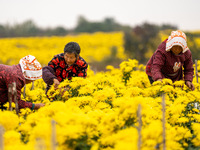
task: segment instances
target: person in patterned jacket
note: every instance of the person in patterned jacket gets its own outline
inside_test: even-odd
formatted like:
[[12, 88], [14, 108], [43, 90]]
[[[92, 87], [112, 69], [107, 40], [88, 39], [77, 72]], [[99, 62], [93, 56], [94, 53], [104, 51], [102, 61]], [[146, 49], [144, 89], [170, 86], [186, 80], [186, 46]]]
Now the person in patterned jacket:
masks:
[[146, 74], [147, 74], [151, 84], [155, 81], [162, 81], [162, 79], [167, 78], [171, 79], [173, 81], [184, 80], [186, 85], [192, 90], [194, 90], [194, 86], [192, 82], [193, 78], [194, 70], [193, 65], [192, 56], [191, 52], [187, 46], [187, 41], [185, 33], [179, 30], [175, 31], [172, 31], [170, 36], [160, 44], [150, 59], [147, 63], [146, 68]]
[[[24, 86], [26, 84], [33, 82], [33, 81], [42, 77], [42, 68], [40, 64], [36, 59], [34, 56], [29, 55], [27, 56], [26, 56], [21, 59], [19, 64], [11, 66], [0, 64], [0, 100], [1, 108], [4, 109], [6, 108], [3, 106], [7, 101], [8, 103], [8, 88], [10, 83], [11, 85], [14, 81], [16, 84], [17, 95], [18, 105], [19, 109], [24, 108], [37, 109], [45, 105], [41, 103], [35, 104], [21, 100], [21, 90]], [[11, 100], [14, 102], [14, 99]]]
[[46, 92], [50, 89], [50, 86], [54, 84], [54, 87], [57, 88], [60, 83], [61, 82], [67, 78], [69, 80], [71, 80], [73, 76], [74, 77], [86, 77], [87, 75], [87, 71], [88, 65], [84, 59], [80, 56], [80, 51], [81, 49], [78, 43], [74, 42], [70, 42], [66, 44], [64, 49], [64, 53], [59, 54], [54, 56], [54, 57], [48, 64], [48, 66], [43, 67], [42, 72], [42, 77], [44, 81], [47, 85]]

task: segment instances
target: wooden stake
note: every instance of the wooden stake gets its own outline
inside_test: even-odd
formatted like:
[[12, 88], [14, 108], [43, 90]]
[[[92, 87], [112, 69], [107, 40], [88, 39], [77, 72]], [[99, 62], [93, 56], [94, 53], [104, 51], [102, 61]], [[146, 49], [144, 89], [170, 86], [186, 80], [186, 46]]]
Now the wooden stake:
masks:
[[34, 82], [33, 80], [31, 90], [34, 90]]
[[52, 148], [50, 149], [55, 150], [56, 150], [56, 126], [55, 128], [56, 123], [55, 120], [52, 120], [51, 123], [52, 127], [52, 131], [51, 140]]
[[198, 75], [197, 64], [197, 60], [195, 60], [195, 64], [196, 76], [196, 80], [198, 84]]
[[10, 84], [8, 86], [8, 96], [9, 106], [9, 110], [12, 111], [12, 86], [14, 85]]
[[138, 107], [137, 115], [138, 119], [138, 124], [139, 122], [138, 127], [138, 150], [141, 150], [142, 140], [141, 129], [142, 131], [142, 118], [141, 111], [142, 107], [141, 109], [141, 104], [139, 104]]
[[194, 102], [194, 108], [198, 109], [198, 102]]
[[163, 133], [163, 150], [166, 150], [166, 139], [165, 126], [165, 105], [166, 107], [165, 100], [165, 94], [163, 94], [162, 97], [162, 119]]
[[13, 92], [15, 105], [15, 109], [18, 116], [19, 113], [19, 110], [17, 96], [16, 83], [17, 82], [13, 82]]
[[4, 142], [3, 139], [4, 129], [0, 124], [0, 150], [4, 150]]

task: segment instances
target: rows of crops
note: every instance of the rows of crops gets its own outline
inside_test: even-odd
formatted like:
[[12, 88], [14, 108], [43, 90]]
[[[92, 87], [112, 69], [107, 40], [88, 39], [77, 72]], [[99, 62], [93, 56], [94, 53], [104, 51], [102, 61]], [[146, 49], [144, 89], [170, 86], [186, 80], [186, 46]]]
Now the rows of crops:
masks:
[[[89, 69], [87, 78], [74, 78], [70, 81], [66, 80], [60, 84], [58, 89], [51, 88], [48, 93], [50, 99], [46, 98], [45, 91], [46, 85], [42, 79], [35, 81], [33, 90], [31, 84], [26, 85], [26, 94], [25, 99], [22, 94], [22, 99], [36, 103], [45, 103], [45, 106], [36, 111], [32, 111], [29, 109], [22, 109], [19, 116], [13, 111], [4, 111], [0, 112], [0, 124], [4, 129], [3, 134], [0, 132], [3, 137], [3, 146], [5, 150], [50, 149], [54, 147], [58, 150], [72, 150], [77, 149], [90, 150], [120, 150], [124, 149], [128, 150], [139, 149], [145, 150], [154, 149], [163, 149], [162, 100], [162, 94], [165, 93], [165, 118], [166, 148], [171, 150], [184, 149], [200, 149], [200, 117], [199, 113], [200, 89], [200, 84], [196, 82], [196, 75], [193, 81], [196, 90], [192, 91], [185, 86], [183, 81], [178, 81], [173, 83], [168, 79], [163, 80], [163, 82], [155, 82], [151, 86], [149, 82], [144, 70], [145, 66], [139, 64], [137, 60], [133, 60], [129, 59], [128, 61], [123, 61], [118, 68], [107, 65], [107, 72], [101, 72], [95, 73]], [[141, 110], [142, 124], [139, 125], [138, 108], [141, 104]], [[138, 148], [139, 133], [137, 128], [141, 125], [141, 144]], [[40, 55], [38, 52], [33, 52], [39, 59]], [[44, 63], [48, 62], [50, 58], [45, 58]], [[53, 49], [46, 44], [47, 49]], [[66, 87], [72, 87], [66, 91]], [[57, 38], [60, 41], [58, 37], [53, 37], [53, 39]]]
[[36, 57], [38, 60], [43, 66], [47, 64], [54, 55], [65, 52], [64, 51], [64, 47], [68, 42], [75, 41], [80, 44], [81, 50], [81, 56], [89, 63], [93, 61], [101, 61], [106, 57], [110, 55], [111, 55], [111, 49], [116, 46], [117, 52], [117, 58], [121, 59], [125, 59], [126, 57], [124, 52], [123, 43], [124, 45], [123, 38], [123, 33], [121, 32], [116, 32], [108, 33], [96, 32], [98, 33], [90, 34], [86, 34], [88, 33], [77, 35], [70, 35], [62, 37], [41, 37], [19, 38], [14, 38], [0, 39], [1, 46], [0, 49], [0, 55], [5, 57], [0, 57], [0, 63], [6, 64], [10, 65], [19, 63], [19, 60], [23, 57], [30, 54]]

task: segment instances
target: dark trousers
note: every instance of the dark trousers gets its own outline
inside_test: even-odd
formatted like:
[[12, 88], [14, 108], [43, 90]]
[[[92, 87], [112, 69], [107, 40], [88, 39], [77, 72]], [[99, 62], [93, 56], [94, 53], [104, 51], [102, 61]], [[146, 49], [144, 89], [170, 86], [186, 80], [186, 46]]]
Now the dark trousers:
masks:
[[3, 106], [4, 104], [0, 102], [0, 110], [2, 110], [2, 111], [7, 109], [8, 108]]
[[151, 76], [148, 76], [149, 80], [151, 84], [155, 81], [153, 79]]

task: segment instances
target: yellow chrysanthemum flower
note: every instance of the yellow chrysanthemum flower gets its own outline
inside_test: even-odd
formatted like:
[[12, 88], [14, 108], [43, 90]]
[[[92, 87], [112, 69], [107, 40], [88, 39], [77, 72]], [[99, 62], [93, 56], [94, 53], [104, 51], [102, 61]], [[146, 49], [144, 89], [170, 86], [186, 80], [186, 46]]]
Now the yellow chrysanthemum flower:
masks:
[[10, 111], [0, 111], [0, 125], [2, 125], [6, 131], [9, 130], [14, 130], [16, 127], [17, 129], [17, 127], [19, 123], [19, 119], [17, 115]]

